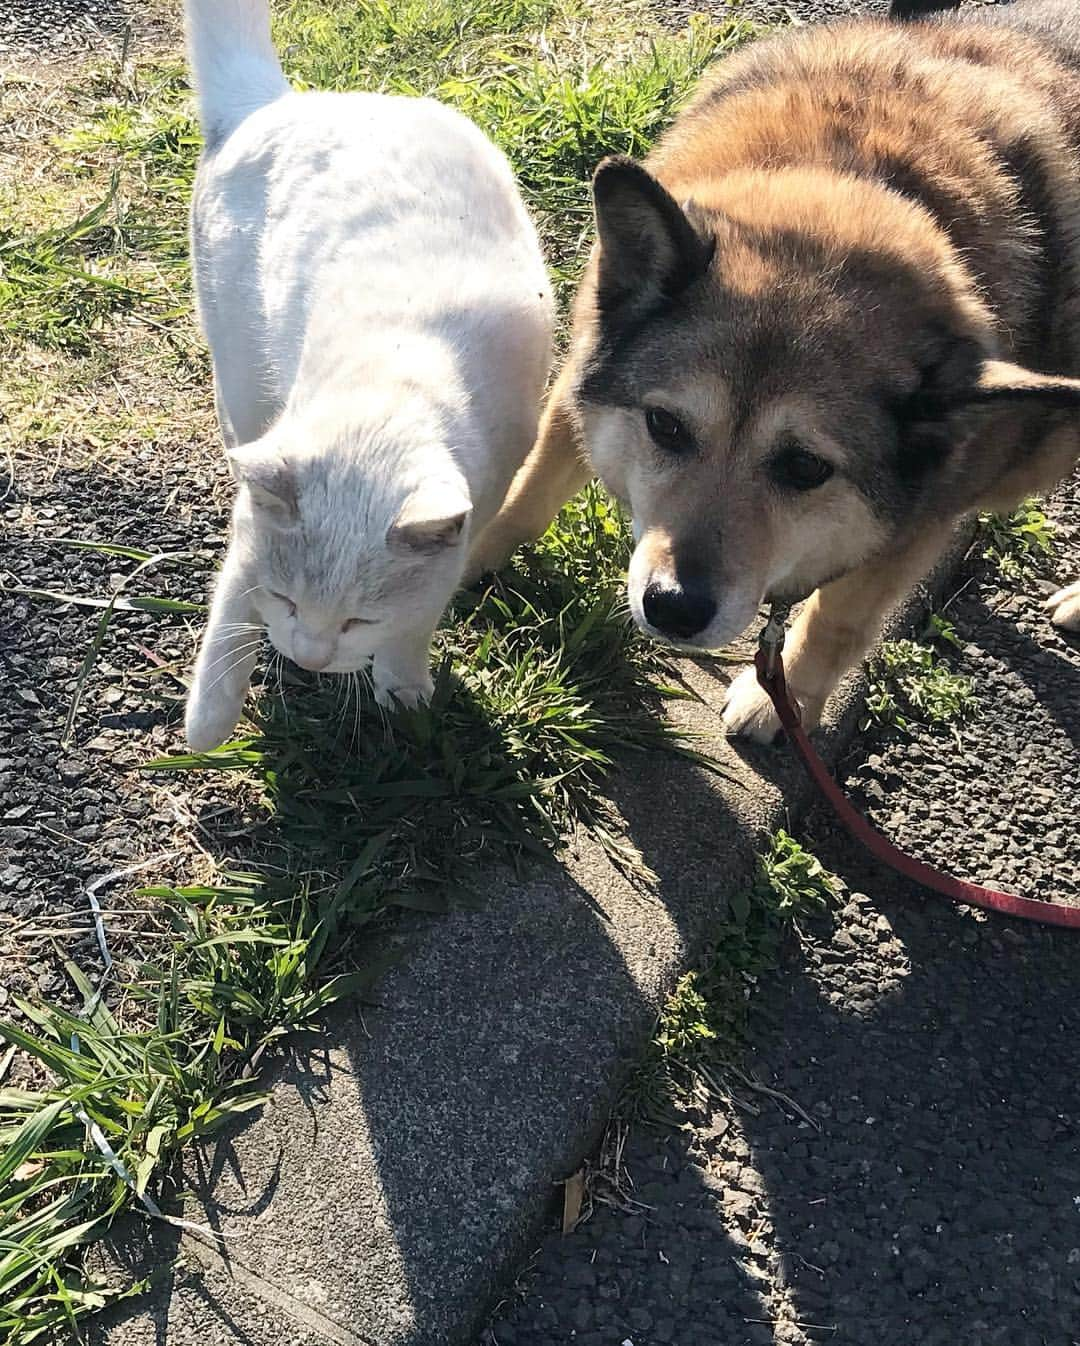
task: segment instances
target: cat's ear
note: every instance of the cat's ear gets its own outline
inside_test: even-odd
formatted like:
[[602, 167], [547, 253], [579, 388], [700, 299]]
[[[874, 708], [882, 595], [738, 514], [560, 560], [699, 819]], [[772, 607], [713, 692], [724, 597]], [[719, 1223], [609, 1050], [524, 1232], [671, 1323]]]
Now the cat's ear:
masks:
[[409, 497], [387, 534], [388, 545], [423, 555], [432, 555], [459, 543], [472, 507], [464, 482], [451, 483], [432, 481], [419, 486]]
[[298, 496], [295, 475], [292, 468], [278, 450], [259, 440], [231, 451], [229, 455], [230, 466], [237, 481], [247, 489], [254, 505], [275, 524], [284, 527], [294, 524], [299, 518]]

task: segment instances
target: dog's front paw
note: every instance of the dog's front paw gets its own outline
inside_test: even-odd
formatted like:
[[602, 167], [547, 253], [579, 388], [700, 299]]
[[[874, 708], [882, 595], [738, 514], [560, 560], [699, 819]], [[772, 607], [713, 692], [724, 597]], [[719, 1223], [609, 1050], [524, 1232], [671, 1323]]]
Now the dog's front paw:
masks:
[[379, 678], [377, 671], [373, 676], [373, 686], [375, 699], [378, 705], [384, 708], [392, 708], [395, 704], [410, 710], [421, 704], [430, 701], [434, 691], [434, 683], [429, 673], [420, 678], [413, 678], [406, 682], [400, 682], [392, 678]]
[[768, 697], [758, 683], [755, 669], [751, 667], [743, 670], [729, 686], [722, 713], [723, 724], [728, 733], [763, 743], [772, 743], [782, 728]]
[[1050, 613], [1053, 624], [1069, 631], [1080, 631], [1080, 581], [1060, 590], [1048, 599], [1045, 606]]
[[[729, 734], [765, 744], [774, 743], [781, 730], [781, 725], [769, 697], [757, 681], [756, 668], [748, 667], [730, 684], [722, 713], [723, 723]], [[799, 708], [802, 726], [809, 731], [817, 727], [820, 720], [825, 698], [805, 696], [789, 686], [789, 692]]]
[[467, 588], [472, 587], [484, 576], [499, 571], [506, 563], [517, 545], [510, 538], [502, 536], [493, 522], [476, 540], [468, 555], [460, 587]]
[[230, 694], [220, 686], [209, 694], [202, 692], [196, 684], [189, 696], [186, 708], [185, 725], [185, 737], [190, 750], [195, 753], [207, 752], [219, 746], [230, 738], [242, 714], [244, 697]]

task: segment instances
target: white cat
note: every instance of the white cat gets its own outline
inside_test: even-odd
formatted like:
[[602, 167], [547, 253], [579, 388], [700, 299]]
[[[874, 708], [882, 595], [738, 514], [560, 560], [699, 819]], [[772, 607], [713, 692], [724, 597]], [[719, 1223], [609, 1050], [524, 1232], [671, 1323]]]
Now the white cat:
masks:
[[505, 158], [468, 119], [434, 101], [372, 94], [296, 93], [289, 89], [272, 45], [266, 0], [186, 0], [188, 39], [206, 145], [194, 188], [192, 240], [199, 313], [213, 357], [217, 409], [238, 488], [228, 553], [215, 592], [188, 700], [186, 730], [191, 749], [204, 751], [225, 740], [237, 724], [264, 629], [277, 649], [305, 668], [345, 673], [370, 665], [377, 699], [412, 704], [430, 695], [429, 646], [434, 629], [461, 579], [469, 549], [496, 511], [533, 441], [550, 354], [553, 304], [539, 243]]

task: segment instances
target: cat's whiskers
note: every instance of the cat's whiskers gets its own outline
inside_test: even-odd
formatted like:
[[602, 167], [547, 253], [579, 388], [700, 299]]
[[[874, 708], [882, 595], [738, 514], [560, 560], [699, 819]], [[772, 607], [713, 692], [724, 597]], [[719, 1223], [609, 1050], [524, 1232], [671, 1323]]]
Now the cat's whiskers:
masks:
[[261, 624], [241, 622], [225, 622], [220, 624], [214, 629], [221, 633], [256, 633], [265, 634], [266, 628]]
[[381, 723], [385, 739], [388, 741], [392, 738], [391, 705], [383, 705], [377, 698], [373, 698], [375, 707]]
[[[237, 670], [252, 656], [252, 649], [258, 646], [241, 650], [240, 652], [230, 651], [226, 654], [236, 654], [237, 657], [222, 670], [217, 675], [204, 689], [204, 695], [209, 694], [218, 684]], [[224, 654], [223, 659], [228, 656]]]
[[215, 676], [205, 689], [207, 695], [223, 681], [241, 668], [250, 657], [250, 652], [241, 652]]
[[347, 675], [336, 687], [337, 698], [338, 722], [334, 743], [336, 748], [340, 743], [348, 712], [351, 687], [351, 682]]
[[348, 689], [346, 704], [349, 722], [349, 741], [351, 747], [359, 743], [359, 728], [361, 720], [362, 700], [360, 685], [360, 675], [355, 671], [351, 671], [346, 678]]
[[362, 706], [361, 673], [354, 670], [349, 679], [353, 694], [353, 709], [352, 740], [354, 745], [359, 745], [361, 736]]
[[274, 676], [276, 685], [274, 690], [280, 702], [284, 718], [287, 725], [289, 718], [289, 713], [284, 684], [285, 662], [284, 656], [275, 646], [269, 672]]
[[246, 657], [261, 648], [262, 639], [246, 641], [238, 645], [229, 642], [227, 648], [206, 664], [205, 672], [209, 672], [224, 661], [239, 653]]

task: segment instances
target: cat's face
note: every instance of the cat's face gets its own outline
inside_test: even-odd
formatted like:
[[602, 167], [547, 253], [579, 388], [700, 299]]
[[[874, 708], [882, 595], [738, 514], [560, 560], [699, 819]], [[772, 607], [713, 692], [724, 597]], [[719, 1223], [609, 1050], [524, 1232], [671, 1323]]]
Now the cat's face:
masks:
[[343, 674], [365, 668], [378, 652], [401, 642], [412, 631], [431, 634], [460, 580], [466, 552], [470, 505], [464, 480], [445, 472], [434, 480], [393, 482], [373, 480], [371, 471], [341, 458], [269, 452], [261, 446], [247, 446], [231, 456], [241, 488], [234, 520], [234, 542], [243, 547], [254, 584], [250, 598], [275, 648], [303, 668]]

